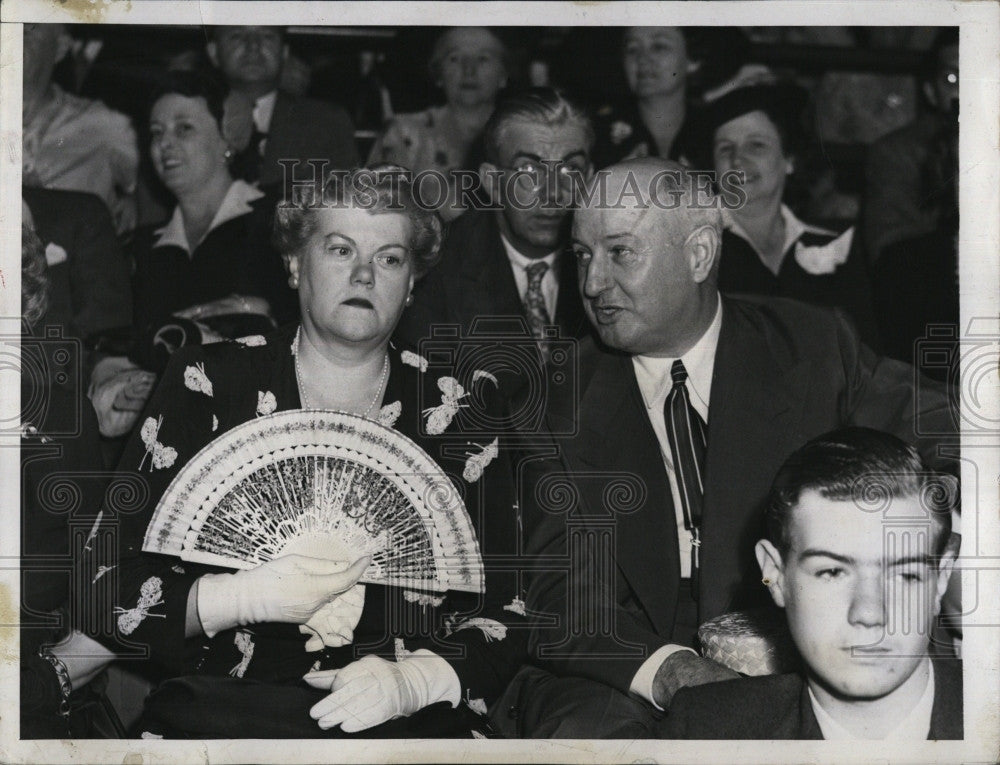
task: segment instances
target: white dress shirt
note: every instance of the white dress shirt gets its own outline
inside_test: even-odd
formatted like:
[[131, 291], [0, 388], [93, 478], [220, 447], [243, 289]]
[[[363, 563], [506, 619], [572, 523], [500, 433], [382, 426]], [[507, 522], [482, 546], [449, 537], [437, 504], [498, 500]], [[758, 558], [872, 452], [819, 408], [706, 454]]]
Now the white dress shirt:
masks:
[[277, 96], [277, 89], [256, 99], [253, 106], [253, 118], [256, 129], [262, 133], [268, 133], [274, 110]]
[[543, 296], [550, 321], [554, 322], [557, 303], [559, 286], [556, 268], [556, 262], [561, 250], [556, 250], [540, 259], [532, 259], [521, 254], [501, 233], [501, 240], [508, 257], [513, 273], [519, 296], [523, 302], [528, 286], [527, 267], [541, 261], [547, 263], [549, 267], [543, 276], [541, 286]]
[[[883, 740], [906, 741], [926, 740], [929, 735], [935, 690], [933, 662], [928, 658], [924, 658], [928, 665], [928, 680], [921, 698], [905, 717], [885, 736]], [[865, 740], [845, 728], [826, 711], [809, 688], [809, 698], [813, 711], [825, 740]]]
[[[673, 385], [670, 372], [675, 359], [636, 355], [632, 360], [637, 382], [654, 432], [658, 441], [672, 496], [679, 553], [681, 578], [691, 577], [691, 563], [692, 535], [684, 526], [683, 511], [663, 414], [665, 401]], [[692, 405], [707, 424], [708, 420], [710, 392], [714, 368], [714, 363], [722, 322], [722, 303], [719, 297], [713, 321], [699, 340], [680, 359], [688, 373], [686, 384]], [[652, 686], [657, 669], [667, 657], [678, 650], [691, 650], [683, 646], [667, 644], [652, 654], [644, 663], [633, 679], [630, 690], [646, 699], [658, 707], [652, 697]]]

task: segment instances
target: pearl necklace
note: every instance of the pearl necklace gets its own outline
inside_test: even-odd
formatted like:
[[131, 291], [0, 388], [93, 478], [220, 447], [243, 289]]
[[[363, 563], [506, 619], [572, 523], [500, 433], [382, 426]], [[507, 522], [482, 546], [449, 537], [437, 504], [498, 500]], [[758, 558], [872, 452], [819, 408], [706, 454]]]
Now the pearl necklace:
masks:
[[[291, 348], [294, 361], [295, 374], [302, 405], [302, 409], [311, 409], [301, 374], [298, 356], [301, 327], [297, 331]], [[377, 403], [384, 394], [384, 390], [389, 366], [389, 357], [387, 353], [384, 358], [379, 384], [377, 388], [376, 393], [370, 404], [361, 416], [368, 418]]]

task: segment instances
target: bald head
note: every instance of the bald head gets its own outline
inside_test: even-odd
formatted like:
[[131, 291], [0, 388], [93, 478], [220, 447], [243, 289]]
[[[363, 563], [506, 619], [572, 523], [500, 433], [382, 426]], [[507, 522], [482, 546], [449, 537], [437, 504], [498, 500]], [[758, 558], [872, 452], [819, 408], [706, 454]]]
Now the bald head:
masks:
[[573, 216], [573, 237], [585, 307], [602, 340], [611, 347], [637, 354], [680, 357], [697, 341], [711, 323], [717, 307], [716, 266], [721, 240], [721, 218], [716, 199], [709, 188], [709, 177], [693, 173], [676, 163], [654, 158], [628, 160], [599, 172], [588, 190], [592, 192]]
[[601, 206], [617, 209], [633, 210], [637, 220], [648, 214], [654, 215], [669, 232], [672, 241], [682, 241], [701, 226], [710, 226], [721, 236], [722, 224], [719, 200], [711, 189], [709, 175], [693, 171], [676, 162], [653, 157], [624, 160], [601, 171], [602, 178], [595, 178], [594, 183], [604, 185], [583, 205], [580, 215]]

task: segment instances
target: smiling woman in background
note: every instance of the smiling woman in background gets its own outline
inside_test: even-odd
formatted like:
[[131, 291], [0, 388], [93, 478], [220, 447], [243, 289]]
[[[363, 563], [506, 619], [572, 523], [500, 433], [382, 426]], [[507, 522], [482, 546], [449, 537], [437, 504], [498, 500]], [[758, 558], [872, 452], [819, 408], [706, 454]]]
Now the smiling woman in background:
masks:
[[863, 337], [872, 344], [874, 329], [870, 282], [860, 258], [852, 255], [853, 228], [839, 234], [802, 222], [785, 203], [789, 184], [807, 139], [802, 117], [806, 104], [806, 92], [792, 84], [782, 84], [771, 81], [735, 87], [708, 104], [696, 122], [698, 133], [707, 144], [718, 178], [735, 171], [744, 174], [740, 186], [745, 196], [742, 204], [726, 211], [718, 280], [720, 291], [791, 298], [815, 304], [841, 307], [851, 313]]
[[[398, 115], [389, 123], [371, 151], [368, 164], [384, 162], [400, 165], [416, 173], [432, 169], [445, 174], [457, 169], [470, 168], [472, 150], [494, 108], [500, 91], [506, 86], [508, 77], [508, 53], [504, 44], [492, 30], [481, 27], [455, 27], [444, 32], [435, 42], [429, 65], [432, 81], [444, 92], [445, 104], [415, 113]], [[445, 220], [452, 220], [463, 211], [454, 206], [454, 189], [452, 185], [447, 200], [437, 209]]]
[[225, 85], [210, 73], [170, 72], [152, 95], [148, 129], [151, 157], [156, 174], [178, 201], [166, 225], [139, 227], [129, 251], [133, 261], [134, 322], [138, 335], [129, 355], [105, 358], [93, 372], [91, 394], [104, 436], [115, 437], [128, 433], [151, 391], [156, 372], [162, 371], [168, 350], [182, 345], [244, 335], [273, 327], [274, 320], [287, 321], [295, 317], [294, 295], [285, 285], [285, 274], [279, 257], [268, 241], [273, 209], [259, 190], [230, 174], [230, 161], [249, 141], [250, 105], [229, 94]]

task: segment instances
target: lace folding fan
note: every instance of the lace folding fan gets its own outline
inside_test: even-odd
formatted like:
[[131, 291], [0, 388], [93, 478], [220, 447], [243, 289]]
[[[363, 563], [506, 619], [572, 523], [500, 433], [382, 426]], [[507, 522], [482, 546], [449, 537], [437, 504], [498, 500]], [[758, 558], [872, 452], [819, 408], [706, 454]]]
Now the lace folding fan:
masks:
[[176, 476], [161, 499], [146, 532], [143, 551], [179, 556], [183, 560], [232, 568], [250, 568], [280, 556], [294, 553], [349, 562], [370, 554], [373, 560], [360, 581], [422, 590], [482, 592], [484, 588], [482, 561], [472, 521], [453, 483], [421, 448], [397, 431], [355, 414], [318, 410], [289, 410], [250, 421], [230, 430], [203, 448]]

